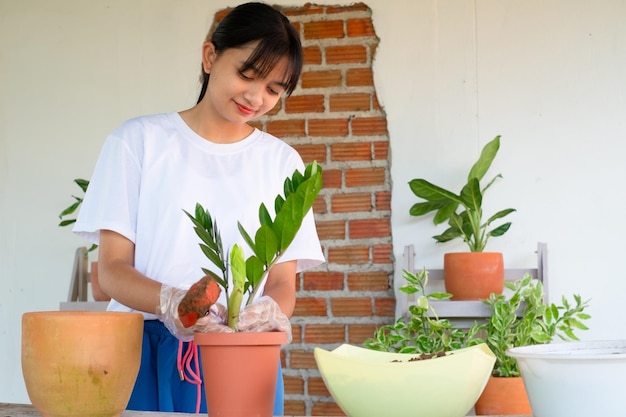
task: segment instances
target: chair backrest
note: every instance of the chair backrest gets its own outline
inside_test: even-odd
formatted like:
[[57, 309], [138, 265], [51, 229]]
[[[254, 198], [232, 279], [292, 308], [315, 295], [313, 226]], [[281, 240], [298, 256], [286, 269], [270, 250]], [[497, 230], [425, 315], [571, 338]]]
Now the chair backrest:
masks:
[[[476, 320], [483, 319], [490, 316], [489, 308], [481, 301], [461, 301], [445, 300], [443, 301], [431, 301], [431, 304], [439, 317], [451, 319], [461, 326], [470, 325]], [[519, 279], [528, 274], [544, 283], [544, 300], [548, 302], [547, 285], [546, 287], [548, 270], [547, 266], [547, 243], [539, 242], [537, 246], [537, 266], [532, 268], [521, 268], [505, 269], [505, 281], [513, 281]], [[406, 316], [410, 304], [415, 303], [416, 295], [407, 295], [397, 289], [404, 284], [398, 282], [395, 286], [396, 300], [396, 318]], [[427, 269], [429, 276], [429, 288], [433, 291], [443, 291], [443, 269]], [[415, 253], [413, 245], [408, 245], [404, 247], [403, 268], [413, 273], [415, 272]]]
[[87, 252], [87, 247], [80, 247], [76, 249], [75, 254], [70, 285], [67, 302], [87, 301], [88, 297], [88, 286], [89, 278]]

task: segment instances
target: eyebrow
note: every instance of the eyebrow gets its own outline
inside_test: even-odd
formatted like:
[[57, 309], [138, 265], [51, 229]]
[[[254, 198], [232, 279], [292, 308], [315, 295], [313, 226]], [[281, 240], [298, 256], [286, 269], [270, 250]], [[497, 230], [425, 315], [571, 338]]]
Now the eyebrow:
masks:
[[[288, 85], [288, 83], [284, 81], [269, 81], [273, 84], [275, 84], [281, 87], [286, 90]], [[253, 66], [247, 69], [254, 71], [253, 72], [258, 75], [262, 75], [262, 71], [261, 71], [255, 66]], [[244, 68], [246, 67], [246, 63], [245, 61], [241, 63], [240, 68]]]

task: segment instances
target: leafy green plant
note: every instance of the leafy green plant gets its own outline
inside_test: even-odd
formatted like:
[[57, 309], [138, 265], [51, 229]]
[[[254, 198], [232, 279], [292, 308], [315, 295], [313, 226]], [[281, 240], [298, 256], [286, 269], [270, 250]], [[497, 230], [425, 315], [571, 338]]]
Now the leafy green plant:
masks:
[[587, 326], [583, 322], [591, 317], [583, 311], [588, 307], [588, 301], [583, 301], [579, 295], [573, 295], [573, 302], [563, 296], [560, 305], [553, 303], [548, 304], [544, 302], [544, 295], [542, 283], [529, 275], [525, 275], [522, 279], [512, 282], [505, 282], [505, 286], [512, 292], [510, 296], [499, 294], [491, 294], [489, 299], [483, 301], [490, 309], [491, 315], [485, 322], [474, 324], [468, 331], [468, 346], [485, 342], [496, 356], [496, 361], [492, 375], [502, 377], [511, 377], [520, 375], [517, 361], [506, 354], [507, 349], [515, 347], [548, 343], [557, 337], [563, 340], [577, 340], [575, 330], [587, 330]]
[[495, 227], [491, 227], [493, 222], [506, 216], [516, 210], [511, 208], [499, 211], [484, 221], [482, 207], [483, 198], [486, 191], [498, 178], [502, 178], [501, 174], [497, 175], [482, 188], [480, 182], [490, 167], [499, 149], [501, 136], [497, 136], [485, 145], [479, 158], [472, 167], [467, 178], [467, 182], [463, 187], [458, 195], [423, 179], [414, 179], [409, 182], [410, 188], [415, 195], [426, 201], [414, 204], [409, 211], [411, 216], [421, 216], [434, 211], [436, 212], [433, 219], [435, 226], [448, 221], [449, 228], [441, 234], [432, 237], [439, 243], [447, 242], [457, 238], [462, 238], [472, 252], [483, 252], [489, 238], [501, 236], [509, 230], [512, 223], [508, 222]]
[[[65, 227], [74, 224], [76, 221], [76, 217], [72, 215], [74, 215], [80, 206], [82, 204], [84, 195], [86, 192], [89, 184], [89, 180], [78, 178], [74, 179], [74, 183], [82, 190], [83, 196], [79, 196], [71, 195], [74, 201], [71, 205], [66, 208], [58, 215], [61, 220], [58, 225], [60, 227]], [[96, 244], [92, 244], [87, 250], [87, 254], [94, 250], [98, 247]]]
[[403, 277], [409, 283], [399, 289], [406, 294], [418, 294], [416, 304], [409, 306], [409, 319], [400, 318], [393, 324], [383, 326], [377, 329], [373, 337], [366, 340], [363, 345], [369, 349], [388, 352], [434, 354], [462, 348], [465, 340], [465, 334], [463, 330], [455, 328], [449, 320], [438, 318], [434, 309], [430, 304], [429, 300], [440, 300], [449, 299], [452, 295], [448, 293], [435, 292], [426, 294], [426, 287], [428, 283], [428, 272], [424, 269], [416, 274], [403, 270]]
[[260, 226], [254, 235], [250, 235], [238, 222], [239, 232], [247, 244], [252, 250], [253, 254], [244, 260], [244, 249], [236, 243], [227, 253], [223, 247], [217, 223], [208, 211], [198, 203], [195, 208], [195, 214], [186, 213], [193, 223], [195, 232], [201, 241], [200, 246], [202, 251], [207, 258], [222, 273], [218, 274], [206, 268], [202, 269], [204, 273], [211, 276], [225, 291], [227, 300], [228, 324], [235, 331], [244, 294], [248, 293], [248, 304], [252, 302], [259, 288], [271, 268], [279, 259], [292, 242], [305, 216], [311, 208], [322, 187], [322, 169], [315, 161], [307, 165], [303, 175], [297, 169], [291, 178], [286, 178], [284, 184], [284, 196], [278, 195], [274, 202], [275, 217], [272, 218], [266, 206], [262, 203], [259, 208], [259, 216]]

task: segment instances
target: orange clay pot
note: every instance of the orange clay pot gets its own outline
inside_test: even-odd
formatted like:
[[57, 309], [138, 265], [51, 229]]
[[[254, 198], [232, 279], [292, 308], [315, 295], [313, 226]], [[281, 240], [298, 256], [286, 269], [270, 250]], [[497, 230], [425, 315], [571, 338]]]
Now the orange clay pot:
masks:
[[451, 293], [453, 300], [472, 300], [487, 299], [491, 293], [501, 294], [504, 287], [504, 275], [503, 258], [502, 253], [482, 252], [465, 252], [461, 253], [448, 253], [444, 255], [444, 283], [446, 292]]
[[475, 405], [475, 411], [477, 415], [532, 415], [532, 411], [522, 378], [520, 377], [492, 377], [488, 381], [481, 395]]
[[208, 417], [272, 417], [280, 356], [281, 344], [288, 342], [285, 332], [237, 332], [235, 333], [196, 333], [194, 339], [200, 350], [208, 412]]
[[138, 313], [68, 311], [51, 311], [47, 312], [27, 312], [22, 317], [22, 339], [21, 356], [23, 376], [30, 400], [43, 417], [65, 417], [69, 416], [112, 417], [119, 416], [127, 405], [138, 373], [141, 356], [143, 325], [143, 316]]

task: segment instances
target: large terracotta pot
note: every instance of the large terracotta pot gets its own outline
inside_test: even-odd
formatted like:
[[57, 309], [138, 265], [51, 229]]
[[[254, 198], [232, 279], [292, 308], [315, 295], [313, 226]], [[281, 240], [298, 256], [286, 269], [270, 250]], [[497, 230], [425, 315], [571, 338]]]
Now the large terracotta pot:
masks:
[[488, 381], [482, 393], [475, 404], [475, 411], [477, 415], [532, 415], [532, 411], [522, 377], [492, 377]]
[[22, 339], [21, 356], [23, 376], [30, 401], [43, 417], [67, 417], [71, 416], [110, 417], [120, 416], [127, 405], [138, 373], [141, 356], [143, 325], [143, 315], [136, 313], [67, 311], [51, 311], [47, 312], [27, 312], [22, 317]]
[[235, 333], [196, 333], [194, 340], [200, 351], [209, 417], [272, 417], [273, 413], [281, 345], [288, 341], [285, 332], [237, 332]]
[[475, 300], [488, 298], [491, 293], [501, 294], [504, 287], [504, 270], [502, 253], [486, 252], [464, 252], [462, 253], [448, 253], [444, 255], [444, 283], [446, 292], [453, 294], [452, 300]]

